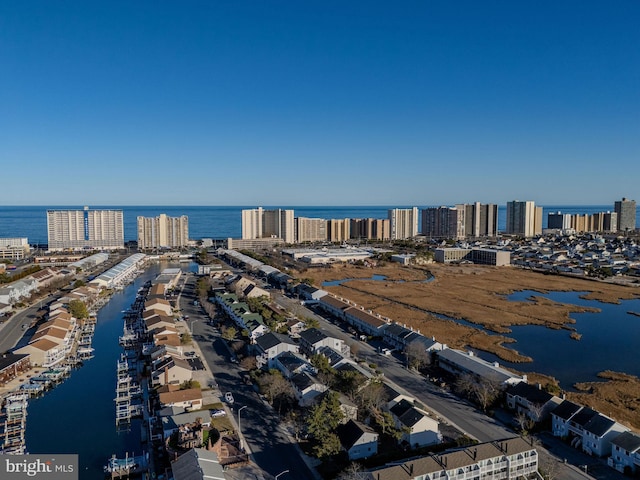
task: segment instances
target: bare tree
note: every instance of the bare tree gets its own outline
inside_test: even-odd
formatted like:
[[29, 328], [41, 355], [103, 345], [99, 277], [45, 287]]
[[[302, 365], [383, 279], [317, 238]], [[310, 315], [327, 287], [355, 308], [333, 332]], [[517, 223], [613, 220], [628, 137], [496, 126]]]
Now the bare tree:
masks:
[[456, 384], [456, 390], [460, 393], [467, 396], [478, 403], [484, 412], [502, 393], [502, 386], [498, 380], [485, 377], [480, 378], [469, 374], [462, 374], [457, 379]]
[[384, 405], [387, 401], [387, 395], [384, 386], [381, 382], [373, 382], [358, 392], [357, 400], [360, 407], [370, 412], [375, 415], [379, 413]]
[[405, 352], [407, 359], [407, 366], [410, 368], [420, 369], [430, 364], [431, 358], [429, 352], [427, 352], [424, 343], [417, 341], [415, 341], [406, 346]]
[[362, 480], [364, 477], [364, 472], [361, 465], [355, 462], [352, 462], [338, 475], [337, 480]]
[[556, 480], [560, 478], [561, 470], [560, 460], [547, 454], [540, 454], [539, 457], [539, 471], [545, 480]]

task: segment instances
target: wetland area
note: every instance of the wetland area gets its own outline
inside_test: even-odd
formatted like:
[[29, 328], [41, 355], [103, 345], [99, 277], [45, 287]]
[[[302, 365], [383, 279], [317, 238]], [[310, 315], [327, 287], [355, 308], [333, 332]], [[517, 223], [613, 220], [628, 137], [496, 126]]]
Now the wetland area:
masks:
[[303, 271], [300, 275], [313, 280], [314, 285], [355, 302], [395, 321], [419, 329], [424, 335], [431, 336], [453, 348], [474, 350], [485, 359], [499, 362], [505, 367], [528, 374], [531, 381], [561, 388], [569, 398], [597, 409], [636, 429], [640, 429], [640, 363], [637, 358], [640, 338], [640, 288], [578, 278], [543, 274], [510, 267], [432, 264], [422, 267], [404, 267], [393, 263], [373, 268], [349, 265]]

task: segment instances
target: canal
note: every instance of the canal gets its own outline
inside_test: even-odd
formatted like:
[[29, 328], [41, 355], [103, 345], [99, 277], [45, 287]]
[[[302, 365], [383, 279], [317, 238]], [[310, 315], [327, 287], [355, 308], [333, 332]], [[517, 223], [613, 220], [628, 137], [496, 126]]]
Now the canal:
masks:
[[129, 430], [117, 432], [115, 422], [115, 408], [116, 364], [122, 350], [118, 341], [123, 332], [123, 311], [134, 302], [138, 289], [148, 280], [152, 280], [170, 264], [155, 263], [123, 290], [115, 293], [108, 303], [98, 311], [97, 322], [92, 345], [95, 350], [95, 356], [73, 371], [68, 379], [40, 398], [30, 400], [28, 410], [26, 436], [27, 451], [32, 454], [79, 454], [79, 480], [93, 480], [104, 477], [103, 467], [112, 455], [123, 457], [127, 454], [142, 455], [141, 434], [142, 420], [133, 420]]

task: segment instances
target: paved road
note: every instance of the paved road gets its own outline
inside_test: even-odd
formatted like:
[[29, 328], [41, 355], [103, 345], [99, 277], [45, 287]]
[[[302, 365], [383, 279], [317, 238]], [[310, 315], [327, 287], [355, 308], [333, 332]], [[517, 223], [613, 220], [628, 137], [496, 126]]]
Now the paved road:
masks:
[[[231, 409], [254, 461], [263, 470], [274, 476], [288, 470], [290, 471], [277, 477], [282, 480], [299, 479], [312, 479], [317, 478], [301, 457], [297, 446], [287, 434], [282, 426], [282, 422], [276, 412], [260, 398], [251, 385], [243, 384], [241, 375], [245, 372], [237, 365], [229, 362], [230, 353], [226, 344], [219, 336], [219, 332], [206, 322], [207, 318], [199, 306], [193, 306], [195, 277], [188, 275], [180, 301], [183, 314], [189, 315], [189, 323], [203, 356], [214, 376], [221, 392], [232, 392], [235, 402]], [[246, 406], [240, 413], [238, 418], [239, 409]]]
[[[333, 323], [326, 318], [300, 305], [298, 301], [278, 294], [276, 301], [280, 306], [294, 312], [301, 317], [312, 317], [318, 320], [322, 329], [326, 330], [330, 335], [344, 340], [348, 343], [357, 345], [357, 355], [370, 363], [375, 363], [384, 374], [385, 378], [424, 404], [429, 409], [441, 417], [441, 421], [448, 423], [477, 440], [483, 442], [514, 436], [516, 433], [501, 422], [485, 415], [472, 405], [429, 382], [421, 375], [405, 368], [401, 359], [391, 356], [380, 355], [373, 346], [356, 339], [339, 325]], [[559, 440], [555, 439], [543, 442], [550, 448], [538, 447], [541, 463], [552, 463], [559, 473], [558, 479], [568, 480], [603, 479], [610, 480], [623, 478], [619, 473], [603, 465], [603, 461], [592, 458], [576, 450], [563, 445]], [[579, 467], [587, 465], [586, 470], [595, 476], [587, 475]], [[564, 463], [565, 458], [568, 463]]]

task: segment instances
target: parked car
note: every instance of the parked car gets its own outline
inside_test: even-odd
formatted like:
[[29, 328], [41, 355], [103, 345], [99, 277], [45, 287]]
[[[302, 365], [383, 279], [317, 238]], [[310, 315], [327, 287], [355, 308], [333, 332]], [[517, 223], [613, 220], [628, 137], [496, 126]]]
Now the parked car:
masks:
[[226, 392], [224, 396], [225, 400], [229, 405], [233, 405], [234, 401], [234, 398], [231, 392]]
[[216, 409], [218, 410], [213, 410], [210, 412], [212, 417], [217, 417], [226, 416], [226, 411], [221, 409]]

